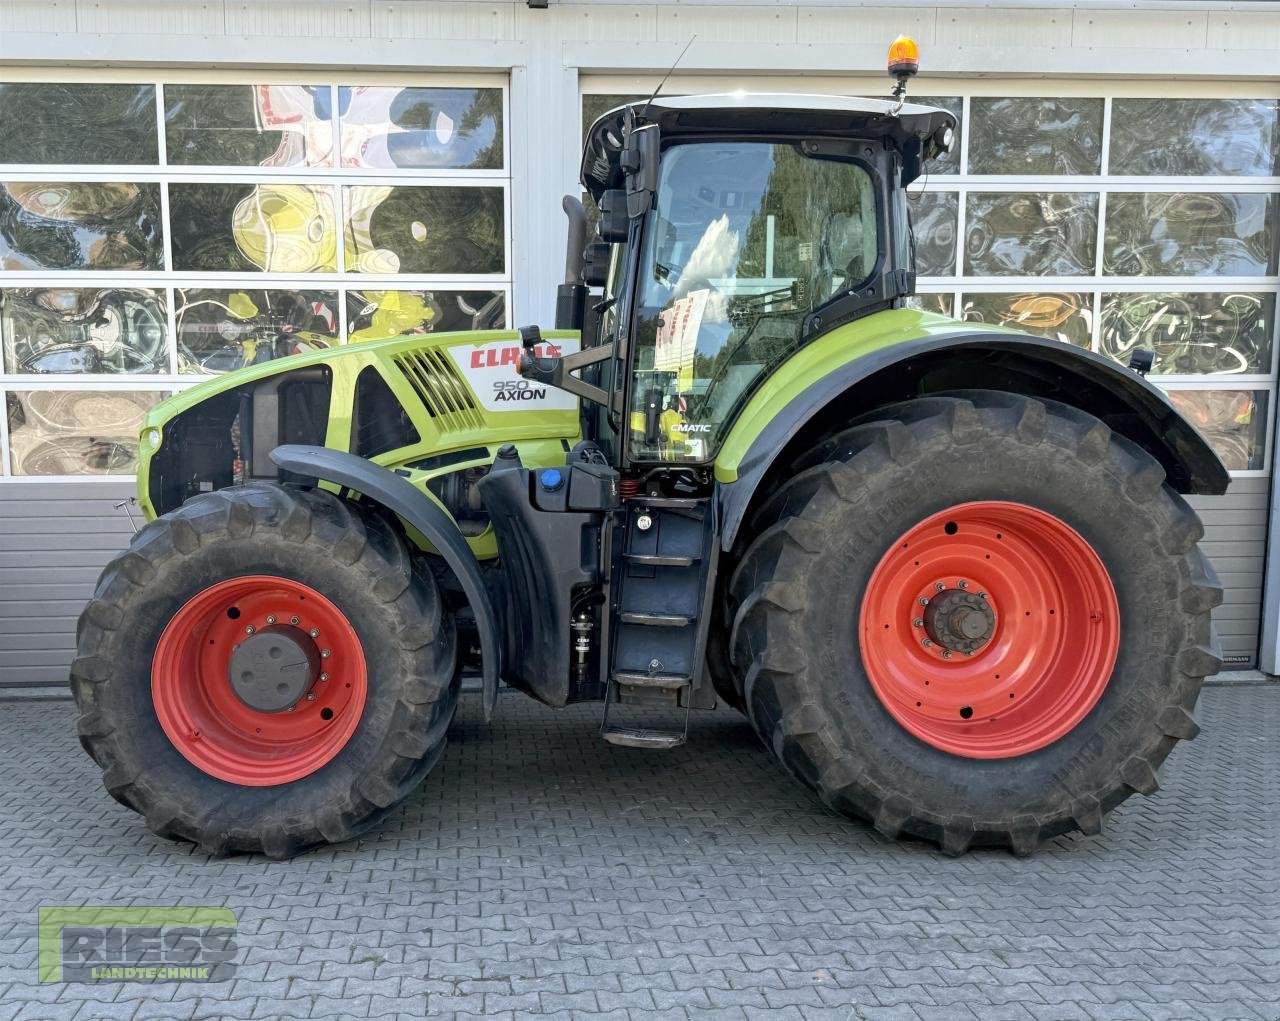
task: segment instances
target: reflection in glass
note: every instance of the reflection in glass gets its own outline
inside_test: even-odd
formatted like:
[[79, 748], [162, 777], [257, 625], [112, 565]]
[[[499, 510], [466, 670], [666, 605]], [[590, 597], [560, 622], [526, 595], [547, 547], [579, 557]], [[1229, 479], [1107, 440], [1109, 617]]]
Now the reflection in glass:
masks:
[[1133, 99], [1115, 98], [1112, 103], [1109, 172], [1120, 175], [1215, 176], [1263, 176], [1280, 174], [1280, 134], [1276, 131], [1280, 99]]
[[969, 172], [973, 174], [1061, 175], [1098, 173], [1100, 169], [1102, 126], [1104, 100], [1098, 98], [974, 97], [970, 101], [972, 143], [969, 160]]
[[582, 99], [582, 130], [585, 139], [586, 132], [597, 119], [608, 111], [627, 103], [646, 98], [649, 95], [609, 93], [611, 94], [583, 94]]
[[955, 136], [950, 151], [924, 164], [925, 175], [954, 174], [959, 172], [960, 155], [963, 150], [965, 126], [963, 122], [963, 105], [961, 97], [913, 96], [909, 98], [910, 103], [940, 108], [952, 113], [956, 118]]
[[179, 371], [186, 373], [218, 373], [297, 354], [324, 349], [338, 343], [338, 300], [336, 292], [312, 290], [222, 289], [189, 288], [175, 290]]
[[168, 185], [174, 270], [185, 271], [262, 271], [284, 273], [332, 272], [336, 269], [336, 218], [332, 187], [291, 184], [176, 183]]
[[156, 164], [158, 160], [154, 85], [38, 83], [0, 83], [0, 161], [12, 164], [78, 164], [119, 165]]
[[500, 169], [503, 165], [502, 110], [502, 90], [497, 88], [444, 88], [424, 87], [344, 86], [338, 89], [343, 167], [374, 168], [439, 168]]
[[276, 167], [297, 166], [322, 167], [332, 166], [333, 134], [329, 86], [165, 84], [165, 125], [167, 162], [173, 165], [272, 166]]
[[1098, 195], [1093, 193], [971, 193], [967, 198], [965, 275], [1093, 275], [1096, 246]]
[[917, 293], [906, 298], [905, 303], [906, 307], [942, 314], [949, 317], [953, 317], [953, 294], [949, 292], [938, 292], [934, 293]]
[[1183, 193], [1113, 193], [1108, 196], [1104, 272], [1113, 275], [1266, 275], [1273, 245], [1274, 197], [1266, 194]]
[[1052, 293], [971, 293], [962, 295], [962, 316], [964, 320], [995, 324], [1046, 337], [1084, 348], [1091, 346], [1093, 314], [1092, 294], [1075, 292]]
[[356, 273], [502, 273], [505, 268], [505, 227], [501, 187], [427, 186], [369, 186], [345, 187], [345, 244], [347, 269]]
[[393, 337], [437, 332], [505, 329], [505, 294], [501, 291], [375, 290], [347, 291], [348, 341], [353, 342], [385, 339]]
[[1229, 470], [1257, 470], [1265, 467], [1265, 435], [1268, 393], [1264, 391], [1170, 390], [1168, 395], [1176, 409], [1197, 427], [1209, 442]]
[[955, 272], [958, 202], [957, 194], [953, 192], [926, 191], [909, 194], [910, 217], [915, 241], [916, 272], [918, 276], [952, 276]]
[[159, 373], [168, 371], [167, 322], [164, 291], [155, 289], [23, 288], [0, 291], [0, 335], [2, 339], [5, 371], [17, 374], [108, 373]]
[[161, 270], [164, 266], [159, 184], [60, 182], [11, 182], [0, 185], [0, 270], [106, 270], [129, 269]]
[[167, 396], [159, 391], [9, 391], [6, 396], [11, 464], [13, 475], [129, 475], [137, 468], [137, 437], [145, 413]]
[[1149, 292], [1103, 294], [1102, 302], [1101, 351], [1127, 366], [1134, 348], [1146, 348], [1156, 351], [1155, 374], [1271, 373], [1272, 339], [1276, 298], [1274, 294]]

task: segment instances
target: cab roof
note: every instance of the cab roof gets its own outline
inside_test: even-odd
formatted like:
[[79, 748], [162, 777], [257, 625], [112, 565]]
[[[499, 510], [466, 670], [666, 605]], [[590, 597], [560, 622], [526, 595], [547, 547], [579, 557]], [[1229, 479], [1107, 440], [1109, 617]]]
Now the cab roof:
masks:
[[926, 140], [941, 127], [957, 125], [955, 116], [945, 110], [907, 102], [899, 108], [896, 100], [810, 94], [736, 92], [687, 96], [658, 96], [651, 101], [637, 100], [606, 112], [588, 129], [581, 170], [581, 182], [597, 201], [604, 190], [623, 186], [623, 176], [618, 163], [623, 144], [623, 124], [628, 110], [634, 111], [638, 123], [656, 123], [664, 140], [695, 136], [733, 135], [739, 137], [796, 135], [850, 137], [888, 137], [900, 148]]

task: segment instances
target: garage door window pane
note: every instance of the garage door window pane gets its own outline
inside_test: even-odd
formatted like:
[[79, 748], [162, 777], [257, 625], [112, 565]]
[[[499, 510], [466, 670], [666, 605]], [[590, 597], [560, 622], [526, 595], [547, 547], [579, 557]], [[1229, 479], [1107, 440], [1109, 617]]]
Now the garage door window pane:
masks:
[[1013, 328], [1086, 348], [1091, 344], [1093, 314], [1091, 294], [1078, 292], [1053, 293], [970, 293], [962, 296], [962, 319]]
[[0, 162], [15, 164], [75, 164], [122, 165], [155, 164], [158, 159], [154, 86], [120, 84], [0, 83]]
[[1268, 176], [1280, 173], [1279, 137], [1277, 124], [1280, 101], [1273, 99], [1195, 99], [1114, 99], [1112, 106], [1110, 154], [1110, 172], [1122, 175]]
[[365, 273], [501, 274], [505, 269], [505, 227], [502, 189], [494, 187], [349, 186], [345, 190], [345, 237], [347, 270]]
[[159, 184], [59, 182], [11, 182], [0, 185], [0, 270], [161, 270], [164, 266]]
[[968, 196], [967, 212], [965, 273], [970, 276], [1031, 275], [1092, 275], [1094, 270], [1097, 221], [1098, 195], [1091, 193], [1028, 193], [1008, 194], [974, 193]]
[[925, 164], [925, 173], [930, 174], [955, 174], [959, 172], [960, 155], [963, 150], [965, 126], [963, 122], [963, 105], [961, 97], [911, 96], [909, 102], [941, 108], [953, 114], [956, 118], [955, 137], [950, 151], [941, 155]]
[[971, 101], [969, 172], [975, 174], [1040, 175], [1098, 174], [1100, 168], [1103, 109], [1103, 100], [1099, 98], [999, 98], [973, 97]]
[[157, 373], [169, 371], [165, 291], [157, 289], [135, 288], [102, 289], [45, 287], [8, 289], [0, 292], [0, 339], [3, 343], [3, 363], [7, 372], [18, 374], [111, 373]]
[[1262, 194], [1183, 193], [1166, 194], [1148, 193], [1114, 193], [1108, 196], [1104, 272], [1115, 275], [1218, 275], [1239, 276], [1266, 275], [1274, 242], [1274, 197]]
[[170, 184], [169, 197], [174, 269], [181, 271], [262, 271], [280, 273], [332, 272], [336, 269], [336, 219], [332, 187], [293, 184], [259, 184]]
[[952, 276], [955, 272], [958, 202], [957, 194], [952, 192], [926, 191], [909, 195], [910, 214], [915, 243], [916, 271], [918, 276]]
[[1168, 395], [1175, 407], [1194, 424], [1210, 443], [1229, 470], [1257, 470], [1265, 467], [1265, 437], [1268, 391], [1188, 390], [1171, 390]]
[[918, 293], [905, 299], [906, 307], [932, 312], [950, 317], [953, 315], [953, 296], [951, 292], [941, 292], [937, 293]]
[[1104, 294], [1102, 300], [1102, 352], [1127, 365], [1134, 348], [1147, 348], [1156, 351], [1155, 374], [1243, 373], [1264, 374], [1271, 372], [1273, 328], [1276, 298], [1275, 294], [1150, 292], [1139, 294]]
[[338, 342], [338, 295], [331, 291], [305, 290], [188, 288], [175, 290], [179, 370], [185, 373], [213, 373], [224, 372], [286, 356], [328, 348]]
[[339, 88], [339, 104], [344, 168], [500, 169], [503, 165], [502, 89], [489, 88], [480, 89], [364, 86]]
[[348, 341], [357, 342], [436, 332], [502, 329], [506, 326], [504, 291], [384, 290], [347, 291]]
[[297, 166], [326, 167], [332, 165], [333, 135], [331, 112], [331, 91], [330, 86], [169, 84], [165, 86], [165, 121], [167, 162], [176, 165], [267, 166]]
[[12, 472], [16, 475], [132, 475], [137, 469], [137, 437], [145, 413], [167, 395], [157, 392], [32, 390], [7, 392], [6, 399]]

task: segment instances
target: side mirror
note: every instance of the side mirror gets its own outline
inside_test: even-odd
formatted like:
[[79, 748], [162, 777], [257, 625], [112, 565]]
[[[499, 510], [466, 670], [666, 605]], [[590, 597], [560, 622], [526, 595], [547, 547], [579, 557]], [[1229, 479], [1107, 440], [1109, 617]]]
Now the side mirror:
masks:
[[603, 241], [593, 241], [586, 246], [583, 252], [583, 258], [581, 280], [588, 287], [603, 287], [607, 281], [611, 256], [611, 245]]
[[627, 213], [627, 195], [625, 189], [612, 189], [603, 192], [599, 203], [600, 211], [599, 235], [604, 242], [612, 244], [627, 241], [629, 221]]
[[628, 133], [624, 150], [620, 158], [620, 165], [625, 173], [627, 200], [627, 212], [629, 217], [639, 217], [648, 212], [657, 186], [660, 145], [660, 138], [657, 125], [649, 124], [642, 127], [634, 128]]

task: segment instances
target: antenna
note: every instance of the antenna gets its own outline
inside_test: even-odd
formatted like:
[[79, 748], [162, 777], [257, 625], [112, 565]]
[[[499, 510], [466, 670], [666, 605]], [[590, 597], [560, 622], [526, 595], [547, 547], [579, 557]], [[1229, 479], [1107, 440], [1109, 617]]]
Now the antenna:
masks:
[[696, 38], [696, 34], [691, 37], [675, 60], [671, 66], [647, 100], [641, 115], [643, 117], [647, 117], [650, 105], [657, 96], [671, 75], [682, 60]]

